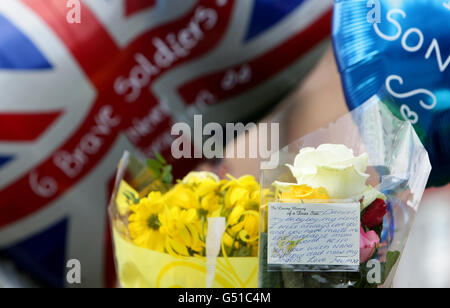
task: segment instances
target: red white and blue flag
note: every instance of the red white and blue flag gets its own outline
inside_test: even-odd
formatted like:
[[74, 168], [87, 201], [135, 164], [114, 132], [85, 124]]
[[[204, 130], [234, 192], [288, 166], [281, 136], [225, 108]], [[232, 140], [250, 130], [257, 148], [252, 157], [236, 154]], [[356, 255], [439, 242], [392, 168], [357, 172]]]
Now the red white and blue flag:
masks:
[[[247, 118], [292, 88], [311, 66], [314, 53], [330, 34], [331, 0], [96, 0], [81, 0], [80, 23], [68, 23], [69, 0], [2, 0], [0, 6], [0, 253], [10, 257], [22, 268], [49, 286], [65, 286], [66, 260], [77, 259], [82, 263], [82, 286], [104, 286], [114, 281], [114, 269], [106, 211], [116, 165], [125, 149], [148, 156], [155, 151], [170, 157], [171, 136], [170, 129], [173, 122], [184, 121], [193, 113], [202, 113], [207, 120], [230, 122]], [[182, 172], [193, 166], [188, 162], [172, 161], [175, 170]]]

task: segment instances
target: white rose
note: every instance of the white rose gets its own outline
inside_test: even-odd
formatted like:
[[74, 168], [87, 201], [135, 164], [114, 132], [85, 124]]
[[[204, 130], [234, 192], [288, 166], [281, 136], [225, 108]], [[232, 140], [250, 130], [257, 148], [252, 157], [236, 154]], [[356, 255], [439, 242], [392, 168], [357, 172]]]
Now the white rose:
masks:
[[328, 194], [331, 199], [345, 199], [362, 196], [366, 188], [366, 182], [369, 177], [365, 172], [368, 165], [368, 155], [365, 153], [356, 158], [352, 150], [343, 145], [327, 144], [323, 144], [316, 149], [310, 147], [301, 149], [299, 153], [296, 157], [293, 165], [287, 165], [296, 179], [298, 184], [307, 185], [313, 188], [322, 187], [326, 189]]

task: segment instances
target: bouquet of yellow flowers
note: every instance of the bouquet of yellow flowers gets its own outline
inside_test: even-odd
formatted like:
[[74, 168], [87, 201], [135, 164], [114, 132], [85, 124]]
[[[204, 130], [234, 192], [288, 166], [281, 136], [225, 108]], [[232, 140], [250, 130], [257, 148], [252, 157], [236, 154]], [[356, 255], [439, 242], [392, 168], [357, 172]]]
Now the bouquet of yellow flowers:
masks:
[[238, 178], [228, 175], [226, 179], [220, 180], [215, 174], [208, 172], [192, 172], [172, 185], [171, 168], [160, 155], [156, 155], [156, 159], [148, 161], [147, 167], [126, 152], [120, 163], [116, 181], [116, 187], [110, 206], [110, 213], [114, 239], [116, 263], [120, 284], [124, 287], [257, 287], [257, 281], [260, 186], [251, 175]]

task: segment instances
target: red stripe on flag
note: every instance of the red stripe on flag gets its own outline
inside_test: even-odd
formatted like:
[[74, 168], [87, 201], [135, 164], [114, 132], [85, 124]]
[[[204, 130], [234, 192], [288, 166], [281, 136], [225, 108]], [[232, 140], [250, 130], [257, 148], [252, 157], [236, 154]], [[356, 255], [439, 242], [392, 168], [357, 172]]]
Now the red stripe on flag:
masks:
[[[195, 103], [200, 94], [206, 91], [214, 95], [215, 102], [227, 99], [240, 94], [249, 90], [268, 80], [285, 69], [295, 61], [303, 56], [330, 35], [331, 31], [331, 25], [332, 13], [329, 11], [318, 19], [306, 29], [294, 36], [281, 45], [261, 56], [249, 62], [240, 64], [226, 71], [222, 71], [201, 77], [179, 87], [178, 92], [187, 105]], [[228, 86], [223, 87], [223, 81], [228, 72], [233, 71], [236, 73], [235, 77], [242, 76], [246, 68], [250, 68], [251, 72], [251, 78], [243, 82], [237, 82], [229, 81]]]
[[109, 68], [117, 57], [120, 51], [116, 44], [100, 22], [87, 6], [82, 5], [81, 10], [81, 23], [74, 23], [70, 24], [67, 20], [67, 16], [70, 12], [70, 8], [66, 7], [66, 1], [56, 0], [37, 1], [33, 0], [21, 0], [38, 14], [46, 22], [64, 43], [81, 67], [91, 80], [96, 88], [100, 89], [106, 75], [110, 74]]
[[58, 112], [24, 114], [20, 113], [0, 114], [0, 141], [11, 142], [26, 142], [33, 141], [40, 137], [47, 129], [63, 112], [57, 111]]
[[142, 10], [152, 7], [156, 5], [156, 0], [126, 0], [125, 5], [125, 12], [126, 16], [129, 16], [134, 14]]

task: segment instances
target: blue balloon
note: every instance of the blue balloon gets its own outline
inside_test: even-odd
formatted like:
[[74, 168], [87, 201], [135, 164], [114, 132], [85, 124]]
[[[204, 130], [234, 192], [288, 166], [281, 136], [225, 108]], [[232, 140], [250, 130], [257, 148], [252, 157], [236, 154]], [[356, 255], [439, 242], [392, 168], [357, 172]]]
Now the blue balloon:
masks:
[[356, 108], [375, 94], [386, 91], [394, 98], [391, 108], [395, 114], [411, 122], [428, 151], [433, 168], [429, 184], [434, 186], [443, 185], [450, 182], [450, 0], [335, 0], [333, 30], [333, 38], [335, 53], [342, 79], [347, 103], [350, 109]]

